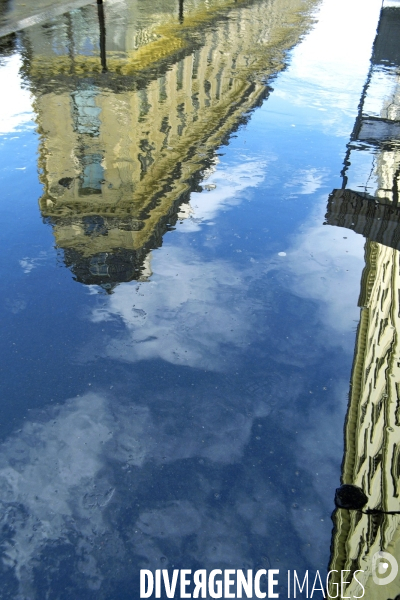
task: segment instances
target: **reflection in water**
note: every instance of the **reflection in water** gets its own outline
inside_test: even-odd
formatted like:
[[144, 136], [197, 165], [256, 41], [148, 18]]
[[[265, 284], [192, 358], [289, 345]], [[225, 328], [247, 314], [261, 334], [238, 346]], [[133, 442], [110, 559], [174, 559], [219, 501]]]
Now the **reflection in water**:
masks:
[[[103, 307], [90, 313], [97, 324], [121, 314], [129, 332], [122, 343], [109, 330], [107, 344], [89, 336], [87, 352], [100, 356], [99, 380], [107, 358], [117, 358], [103, 381], [118, 383], [122, 360], [160, 360], [157, 374], [143, 361], [122, 392], [104, 391], [74, 397], [60, 405], [29, 413], [26, 422], [0, 445], [0, 496], [2, 535], [2, 594], [8, 598], [134, 599], [139, 568], [265, 568], [281, 557], [290, 566], [312, 553], [318, 554], [322, 536], [315, 535], [313, 519], [324, 514], [309, 484], [299, 494], [308, 512], [293, 503], [291, 474], [281, 466], [286, 459], [286, 432], [276, 425], [289, 422], [289, 414], [267, 420], [276, 406], [298, 399], [304, 384], [289, 361], [302, 366], [319, 354], [317, 343], [305, 349], [301, 334], [280, 348], [279, 327], [291, 329], [291, 320], [275, 318], [267, 330], [265, 323], [266, 306], [273, 311], [277, 302], [269, 281], [263, 286], [247, 269], [247, 288], [228, 260], [201, 261], [195, 253], [170, 253], [160, 259], [164, 285], [149, 283], [143, 296], [131, 294], [133, 285], [120, 286]], [[39, 163], [44, 191], [40, 204], [42, 215], [51, 223], [58, 246], [64, 249], [64, 259], [79, 281], [111, 288], [120, 282], [150, 275], [149, 250], [162, 242], [162, 234], [178, 219], [190, 215], [189, 192], [216, 168], [215, 150], [266, 94], [264, 79], [283, 67], [283, 52], [297, 41], [308, 23], [303, 2], [277, 0], [273, 2], [238, 3], [229, 13], [212, 11], [234, 3], [184, 3], [184, 23], [176, 27], [176, 3], [170, 3], [171, 13], [150, 12], [150, 3], [136, 20], [127, 13], [131, 3], [106, 4], [107, 72], [101, 74], [97, 6], [71, 13], [43, 27], [33, 27], [24, 34], [25, 54], [24, 69], [35, 97], [35, 108], [41, 135]], [[213, 179], [214, 205], [202, 209], [209, 218], [226, 199], [237, 202], [241, 192], [264, 179], [265, 158], [243, 161], [229, 172]], [[277, 348], [260, 355], [251, 354], [239, 371], [226, 373], [226, 364], [238, 345], [247, 356], [254, 323], [262, 336], [276, 340]], [[185, 386], [177, 387], [172, 367], [181, 367], [180, 375], [194, 378]], [[60, 379], [77, 372], [60, 363]], [[273, 459], [266, 466], [264, 440]], [[121, 18], [128, 20], [128, 30], [119, 26]], [[313, 171], [307, 185], [316, 185]], [[296, 350], [288, 358], [291, 343]], [[265, 369], [267, 359], [273, 367]]]
[[[366, 85], [345, 163], [344, 184], [354, 189], [335, 190], [328, 201], [327, 223], [351, 229], [367, 237], [365, 248], [365, 267], [362, 277], [359, 301], [361, 312], [354, 357], [348, 410], [345, 428], [345, 451], [342, 469], [342, 483], [360, 486], [367, 496], [368, 502], [365, 513], [337, 508], [334, 517], [335, 527], [330, 568], [337, 570], [362, 570], [358, 577], [365, 588], [365, 597], [385, 600], [397, 597], [400, 591], [399, 580], [379, 587], [372, 581], [373, 557], [377, 551], [387, 551], [400, 561], [400, 516], [378, 513], [400, 510], [400, 345], [400, 226], [398, 196], [400, 168], [400, 59], [397, 42], [400, 34], [400, 8], [383, 8], [377, 37], [375, 41], [370, 74]], [[359, 596], [363, 590], [354, 582], [346, 588], [345, 596]], [[364, 169], [367, 176], [363, 186], [355, 186], [356, 172]], [[369, 509], [377, 509], [375, 514], [366, 514]]]
[[99, 40], [100, 50], [100, 59], [103, 73], [107, 72], [106, 46], [106, 37], [105, 18], [104, 13], [103, 0], [97, 0], [98, 10], [98, 14], [100, 34]]
[[249, 111], [259, 104], [268, 92], [265, 81], [284, 67], [284, 53], [297, 42], [309, 24], [308, 10], [313, 0], [270, 0], [234, 2], [230, 0], [201, 1], [191, 0], [180, 4], [178, 20], [176, 1], [163, 2], [162, 9], [150, 1], [138, 11], [135, 2], [107, 3], [104, 25], [103, 5], [99, 3], [100, 31], [100, 53], [98, 49], [99, 23], [92, 6], [65, 15], [44, 26], [33, 26], [23, 35], [26, 54], [24, 69], [34, 95], [41, 140], [39, 164], [44, 191], [39, 203], [43, 217], [52, 225], [57, 246], [64, 250], [64, 260], [80, 283], [100, 285], [110, 291], [120, 282], [147, 278], [151, 272], [149, 251], [162, 244], [162, 235], [178, 221], [189, 216], [189, 191], [202, 189], [199, 184], [216, 162], [215, 151], [248, 116]]
[[[186, 394], [165, 389], [162, 397], [168, 408], [158, 404], [157, 411], [152, 410], [157, 399], [142, 393], [145, 406], [95, 393], [72, 399], [60, 406], [30, 415], [25, 426], [0, 446], [0, 492], [2, 535], [3, 589], [4, 597], [13, 598], [68, 598], [68, 590], [73, 590], [74, 597], [103, 599], [120, 598], [132, 598], [132, 583], [137, 577], [139, 568], [170, 568], [195, 564], [207, 569], [231, 567], [253, 568], [253, 544], [260, 545], [260, 536], [279, 535], [287, 510], [276, 485], [263, 479], [263, 461], [242, 455], [250, 437], [254, 416], [249, 416], [254, 398], [238, 393], [232, 385], [230, 398], [223, 397], [211, 384], [198, 385], [196, 397], [191, 396], [188, 408]], [[276, 399], [282, 397], [277, 380], [271, 387]], [[67, 592], [59, 596], [60, 589]]]

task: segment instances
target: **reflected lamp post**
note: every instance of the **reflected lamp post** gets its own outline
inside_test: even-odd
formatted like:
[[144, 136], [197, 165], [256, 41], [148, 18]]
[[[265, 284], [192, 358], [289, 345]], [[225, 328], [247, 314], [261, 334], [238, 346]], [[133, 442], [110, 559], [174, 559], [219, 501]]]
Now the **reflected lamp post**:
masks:
[[100, 55], [102, 70], [103, 73], [107, 72], [106, 57], [106, 35], [105, 20], [104, 11], [103, 0], [97, 0], [98, 15], [100, 32]]

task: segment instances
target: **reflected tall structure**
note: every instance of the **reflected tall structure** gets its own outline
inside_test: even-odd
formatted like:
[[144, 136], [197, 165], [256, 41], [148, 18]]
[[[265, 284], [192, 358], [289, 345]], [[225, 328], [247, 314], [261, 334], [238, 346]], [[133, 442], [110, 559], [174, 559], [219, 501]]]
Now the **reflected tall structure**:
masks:
[[23, 35], [25, 51], [24, 71], [35, 98], [35, 107], [41, 140], [39, 155], [40, 178], [44, 188], [39, 207], [45, 220], [52, 225], [57, 247], [63, 248], [65, 261], [79, 282], [100, 285], [109, 290], [120, 282], [147, 277], [150, 271], [149, 252], [161, 244], [164, 233], [180, 219], [190, 215], [189, 193], [199, 185], [216, 160], [215, 151], [248, 116], [268, 93], [266, 82], [285, 66], [285, 54], [307, 29], [314, 0], [167, 0], [162, 2], [130, 0], [104, 2], [106, 37], [95, 4], [73, 11], [44, 25], [30, 27]]
[[[366, 263], [362, 277], [359, 304], [361, 311], [352, 371], [348, 410], [345, 427], [345, 450], [342, 468], [342, 483], [360, 486], [369, 497], [368, 508], [392, 511], [400, 511], [400, 211], [398, 193], [400, 166], [400, 61], [398, 42], [400, 32], [400, 8], [386, 6], [382, 10], [378, 33], [375, 41], [370, 74], [364, 92], [345, 163], [343, 189], [333, 191], [328, 203], [327, 224], [350, 228], [366, 237], [365, 254]], [[375, 553], [383, 550], [396, 557], [400, 564], [400, 515], [372, 514], [336, 509], [334, 518], [335, 528], [333, 537], [330, 570], [364, 571], [356, 575], [366, 589], [363, 597], [379, 600], [395, 599], [400, 593], [400, 583], [398, 578], [388, 585], [377, 586], [372, 577], [372, 558]], [[361, 596], [362, 588], [354, 581], [344, 591], [344, 596]], [[356, 186], [360, 171], [367, 174], [363, 186]]]

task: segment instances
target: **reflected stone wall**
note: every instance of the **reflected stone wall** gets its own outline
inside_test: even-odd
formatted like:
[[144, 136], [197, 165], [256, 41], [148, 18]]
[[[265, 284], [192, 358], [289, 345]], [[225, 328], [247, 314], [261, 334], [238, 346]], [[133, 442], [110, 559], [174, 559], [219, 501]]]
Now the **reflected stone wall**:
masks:
[[143, 266], [150, 250], [161, 245], [164, 232], [191, 212], [188, 206], [190, 189], [197, 189], [205, 174], [215, 162], [214, 152], [248, 116], [267, 94], [266, 80], [284, 67], [285, 52], [296, 43], [310, 24], [309, 10], [315, 2], [308, 0], [264, 0], [251, 2], [222, 0], [184, 2], [184, 23], [179, 23], [176, 2], [169, 1], [162, 4], [162, 13], [157, 2], [122, 1], [105, 3], [107, 72], [102, 74], [99, 53], [99, 26], [95, 5], [75, 11], [47, 25], [29, 28], [24, 38], [26, 53], [24, 70], [35, 97], [35, 107], [41, 140], [39, 164], [44, 191], [40, 204], [42, 215], [53, 227], [57, 246], [64, 249], [66, 262], [80, 282], [107, 285], [145, 276]]
[[[369, 498], [368, 508], [376, 508], [386, 511], [396, 511], [400, 509], [400, 345], [399, 341], [400, 325], [400, 259], [398, 251], [369, 240], [366, 245], [366, 264], [363, 274], [360, 299], [361, 315], [357, 338], [351, 381], [349, 404], [345, 429], [345, 450], [342, 472], [342, 483], [357, 485], [362, 488]], [[356, 576], [367, 589], [365, 597], [386, 600], [400, 594], [400, 581], [379, 588], [371, 580], [372, 556], [376, 551], [385, 550], [400, 559], [400, 515], [367, 515], [360, 512], [337, 509], [335, 516], [336, 530], [333, 541], [333, 552], [330, 568], [338, 570], [364, 570]], [[361, 590], [354, 581], [346, 590], [346, 595], [359, 595]]]
[[[342, 483], [360, 486], [368, 497], [367, 508], [388, 511], [400, 511], [400, 239], [400, 211], [398, 194], [400, 167], [400, 65], [393, 62], [397, 49], [391, 48], [400, 34], [400, 9], [384, 8], [382, 12], [372, 59], [370, 75], [365, 88], [345, 163], [344, 186], [352, 189], [334, 190], [329, 199], [326, 223], [351, 229], [367, 238], [365, 249], [365, 267], [362, 277], [359, 304], [361, 311], [352, 370], [348, 410], [345, 426], [345, 449], [342, 468]], [[400, 515], [368, 514], [353, 510], [337, 509], [334, 514], [334, 529], [330, 569], [338, 572], [349, 571], [347, 581], [352, 579], [352, 571], [361, 570], [356, 576], [365, 588], [365, 593], [354, 579], [340, 597], [357, 596], [385, 600], [397, 598], [400, 593], [400, 582], [397, 577], [391, 584], [379, 586], [372, 579], [372, 558], [377, 551], [389, 552], [400, 564]], [[361, 183], [358, 173], [371, 160], [366, 180]], [[393, 33], [393, 27], [397, 28], [397, 35], [392, 35], [392, 43], [385, 34], [389, 29]], [[330, 594], [336, 595], [333, 586]]]

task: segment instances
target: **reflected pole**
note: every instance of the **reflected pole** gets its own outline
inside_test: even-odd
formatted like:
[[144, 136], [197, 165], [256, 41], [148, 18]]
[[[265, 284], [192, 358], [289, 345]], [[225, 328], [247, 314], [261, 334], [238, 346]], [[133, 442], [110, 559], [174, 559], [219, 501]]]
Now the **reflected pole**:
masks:
[[183, 24], [184, 18], [184, 0], [179, 0], [179, 20], [180, 24]]
[[104, 11], [103, 0], [97, 0], [98, 14], [100, 33], [100, 55], [102, 70], [103, 73], [107, 72], [106, 57], [106, 33]]
[[348, 182], [347, 171], [350, 165], [350, 156], [352, 148], [352, 143], [357, 140], [361, 128], [363, 112], [364, 105], [369, 87], [371, 82], [373, 71], [373, 65], [371, 61], [369, 70], [366, 81], [364, 85], [359, 105], [358, 106], [358, 112], [357, 116], [350, 139], [350, 141], [347, 145], [347, 149], [345, 158], [343, 164], [343, 168], [341, 172], [342, 182], [342, 189], [346, 188]]
[[399, 167], [394, 174], [392, 191], [393, 195], [393, 205], [397, 207], [399, 204], [399, 197], [398, 180], [400, 176], [400, 167]]

